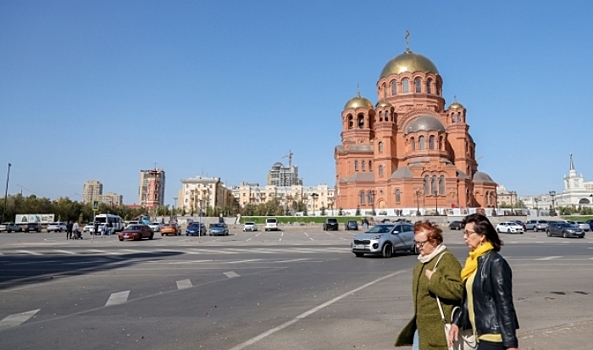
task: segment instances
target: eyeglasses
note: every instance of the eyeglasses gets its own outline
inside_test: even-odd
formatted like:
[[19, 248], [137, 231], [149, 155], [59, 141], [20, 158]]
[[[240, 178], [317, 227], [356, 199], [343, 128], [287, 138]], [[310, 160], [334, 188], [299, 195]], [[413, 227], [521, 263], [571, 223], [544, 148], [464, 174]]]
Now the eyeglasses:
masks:
[[414, 243], [418, 248], [422, 248], [426, 243], [430, 241], [430, 239], [428, 239], [424, 241], [414, 241]]
[[474, 231], [465, 231], [463, 235], [466, 236], [470, 236], [472, 234], [478, 233]]

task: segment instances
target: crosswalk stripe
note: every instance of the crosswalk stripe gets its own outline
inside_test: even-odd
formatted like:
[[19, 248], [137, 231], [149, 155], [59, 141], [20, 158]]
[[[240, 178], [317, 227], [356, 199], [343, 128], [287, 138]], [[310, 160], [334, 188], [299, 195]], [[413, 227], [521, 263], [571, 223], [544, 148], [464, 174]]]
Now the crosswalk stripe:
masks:
[[14, 327], [19, 325], [25, 322], [32, 317], [38, 312], [41, 310], [39, 309], [38, 309], [30, 311], [16, 314], [9, 315], [0, 321], [0, 330], [7, 328]]
[[26, 250], [21, 250], [17, 251], [25, 254], [36, 255], [43, 255], [43, 254], [38, 252]]
[[129, 291], [124, 291], [111, 294], [105, 306], [110, 306], [122, 304], [126, 302], [128, 298], [130, 291], [128, 290]]
[[244, 260], [236, 261], [226, 262], [229, 264], [233, 264], [240, 263], [251, 262], [260, 261], [263, 259], [250, 259], [248, 260]]
[[230, 272], [224, 272], [223, 274], [229, 278], [241, 277], [239, 276], [241, 275], [239, 275], [233, 271], [228, 271]]
[[104, 250], [92, 249], [88, 249], [85, 251], [89, 252], [96, 253], [106, 254], [107, 252]]
[[190, 250], [199, 253], [208, 253], [227, 254], [238, 254], [238, 252], [227, 251], [225, 250], [209, 249], [198, 248], [196, 249], [192, 249]]
[[185, 280], [176, 281], [177, 286], [179, 290], [184, 289], [191, 288], [193, 287], [192, 283], [189, 279], [185, 279]]
[[563, 256], [549, 256], [547, 257], [535, 259], [536, 260], [549, 260], [561, 258]]
[[77, 254], [77, 253], [73, 251], [63, 250], [53, 250], [56, 252], [66, 254], [73, 255]]

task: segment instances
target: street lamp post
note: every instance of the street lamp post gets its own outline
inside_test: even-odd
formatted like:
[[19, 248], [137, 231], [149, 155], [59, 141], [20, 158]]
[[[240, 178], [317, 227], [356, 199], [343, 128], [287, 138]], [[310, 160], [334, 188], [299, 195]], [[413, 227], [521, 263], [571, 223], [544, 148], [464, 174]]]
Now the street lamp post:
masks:
[[174, 197], [173, 200], [174, 198], [173, 209], [173, 215], [174, 215], [178, 214], [176, 213], [176, 209], [177, 201], [178, 197]]
[[438, 207], [438, 194], [437, 190], [434, 191], [435, 201], [435, 215], [439, 216]]
[[6, 184], [4, 201], [4, 205], [2, 211], [2, 221], [0, 222], [4, 222], [4, 215], [6, 210], [7, 202], [7, 197], [9, 182], [9, 177], [10, 173], [11, 163], [8, 163], [7, 179]]
[[516, 195], [516, 191], [510, 191], [510, 195], [511, 209], [511, 215], [514, 215], [513, 196], [514, 198]]
[[315, 211], [316, 206], [316, 202], [318, 198], [319, 195], [317, 193], [313, 193], [311, 194], [312, 200], [312, 207], [313, 211], [312, 215], [315, 216], [316, 216]]
[[551, 216], [555, 216], [555, 201], [556, 191], [549, 191], [549, 194], [552, 198], [552, 211]]
[[419, 202], [420, 190], [418, 189], [416, 189], [415, 193], [416, 197], [417, 207], [416, 216], [420, 216], [421, 214], [419, 208]]
[[371, 204], [372, 208], [371, 215], [373, 216], [377, 215], [376, 214], [374, 207], [374, 203], [376, 192], [375, 190], [371, 190], [370, 192], [371, 196]]
[[539, 217], [539, 213], [538, 204], [539, 200], [538, 198], [534, 198], [536, 212], [536, 216]]

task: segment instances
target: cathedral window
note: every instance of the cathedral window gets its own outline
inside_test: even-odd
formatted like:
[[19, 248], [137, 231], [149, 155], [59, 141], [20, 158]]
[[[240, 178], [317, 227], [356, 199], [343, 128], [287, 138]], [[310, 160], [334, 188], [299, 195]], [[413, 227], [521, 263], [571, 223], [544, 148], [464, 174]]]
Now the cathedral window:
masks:
[[439, 179], [439, 192], [441, 195], [445, 195], [445, 179], [444, 175], [441, 175]]
[[432, 194], [436, 194], [438, 190], [437, 183], [437, 177], [438, 176], [434, 175], [432, 177]]
[[385, 111], [385, 121], [388, 121], [389, 120], [389, 116], [390, 112], [389, 111]]
[[359, 114], [358, 117], [358, 128], [360, 129], [364, 128], [364, 116], [363, 114]]
[[454, 123], [456, 122], [455, 114], [453, 112], [451, 115], [451, 122]]
[[363, 160], [361, 164], [362, 171], [365, 171], [365, 161]]
[[426, 86], [427, 88], [427, 93], [430, 94], [432, 93], [432, 79], [428, 79], [427, 82]]
[[443, 149], [443, 137], [441, 137], [443, 136], [439, 137], [438, 149], [441, 150]]
[[379, 168], [379, 177], [383, 177], [383, 174], [384, 170], [383, 165], [380, 165]]
[[383, 121], [382, 112], [383, 111], [379, 111], [379, 121]]
[[429, 138], [429, 148], [430, 150], [434, 150], [435, 142], [435, 138], [432, 134]]
[[369, 171], [372, 171], [372, 162], [373, 161], [369, 160]]
[[414, 81], [415, 88], [415, 92], [418, 93], [422, 92], [421, 91], [421, 80], [420, 78], [416, 78]]
[[457, 122], [461, 122], [461, 112], [458, 112], [457, 115]]
[[358, 171], [358, 162], [356, 159], [354, 162], [354, 170], [357, 171]]
[[383, 153], [383, 142], [379, 142], [378, 145], [378, 149], [379, 153]]
[[409, 80], [407, 79], [403, 79], [402, 82], [402, 92], [405, 93], [409, 93]]
[[395, 194], [396, 203], [400, 203], [401, 199], [401, 191], [398, 189], [396, 189]]
[[420, 150], [424, 150], [425, 148], [425, 140], [424, 136], [420, 136], [419, 139], [419, 148]]
[[366, 192], [362, 191], [360, 193], [360, 204], [363, 205], [365, 204], [365, 193]]
[[429, 177], [430, 176], [426, 175], [424, 177], [424, 185], [425, 195], [430, 195], [430, 182]]
[[372, 191], [368, 191], [368, 203], [371, 204], [374, 202], [373, 193]]
[[415, 148], [416, 144], [415, 146], [415, 140], [413, 137], [409, 140], [411, 140], [411, 145], [412, 151], [414, 151], [416, 147]]
[[387, 96], [387, 90], [385, 82], [382, 86], [383, 94], [383, 98], [386, 98]]
[[393, 96], [397, 95], [397, 83], [394, 79], [394, 81], [392, 81], [391, 86], [391, 93]]
[[352, 115], [348, 115], [348, 129], [352, 129], [353, 127], [353, 119]]

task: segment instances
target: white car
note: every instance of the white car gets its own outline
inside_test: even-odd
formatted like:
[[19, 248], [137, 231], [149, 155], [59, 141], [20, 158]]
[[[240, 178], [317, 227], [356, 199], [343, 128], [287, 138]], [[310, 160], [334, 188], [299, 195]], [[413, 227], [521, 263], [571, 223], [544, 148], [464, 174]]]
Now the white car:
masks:
[[46, 229], [47, 232], [60, 232], [64, 231], [64, 233], [67, 229], [66, 223], [62, 222], [51, 222], [53, 223], [48, 223]]
[[581, 221], [568, 221], [569, 224], [575, 225], [582, 229], [584, 231], [589, 231], [591, 228], [589, 224], [585, 222]]
[[160, 232], [160, 227], [161, 229], [162, 224], [158, 222], [154, 222], [147, 225], [155, 232]]
[[256, 231], [258, 230], [257, 225], [253, 222], [246, 222], [244, 223], [243, 232], [250, 231]]
[[524, 230], [522, 226], [517, 223], [513, 222], [501, 222], [503, 223], [499, 223], [496, 227], [496, 231], [499, 233], [514, 233], [523, 234]]
[[86, 233], [93, 233], [94, 231], [94, 223], [92, 222], [88, 222], [84, 227], [82, 231]]
[[275, 231], [279, 229], [278, 227], [277, 220], [276, 218], [266, 218], [265, 225], [265, 231]]

